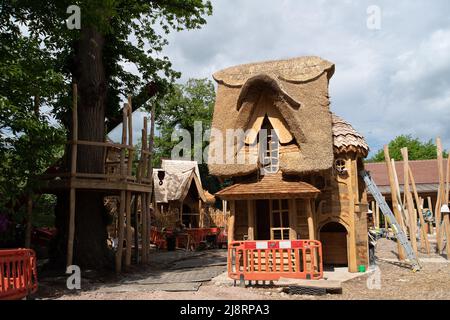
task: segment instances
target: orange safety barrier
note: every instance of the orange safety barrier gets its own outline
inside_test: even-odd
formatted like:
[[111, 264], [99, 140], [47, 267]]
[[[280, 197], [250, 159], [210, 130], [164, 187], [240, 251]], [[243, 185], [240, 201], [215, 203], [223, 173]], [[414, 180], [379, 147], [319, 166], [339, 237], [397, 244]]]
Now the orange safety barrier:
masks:
[[153, 227], [151, 227], [150, 234], [150, 242], [154, 244], [155, 244], [158, 249], [162, 249], [166, 248], [166, 241], [163, 233], [162, 232], [157, 230], [157, 228]]
[[221, 230], [221, 229], [216, 227], [214, 228], [192, 228], [186, 229], [187, 232], [189, 236], [189, 241], [191, 245], [195, 248], [197, 248], [200, 244], [202, 242], [206, 241], [206, 237], [209, 236], [218, 236]]
[[11, 300], [15, 300], [24, 298], [31, 294], [36, 292], [38, 287], [37, 280], [36, 259], [35, 252], [30, 249], [14, 249], [12, 250], [0, 250], [0, 299]]
[[231, 279], [245, 281], [275, 281], [281, 278], [310, 279], [320, 279], [323, 277], [322, 254], [322, 246], [320, 241], [310, 240], [272, 240], [268, 241], [235, 241], [230, 243], [228, 247], [228, 275]]

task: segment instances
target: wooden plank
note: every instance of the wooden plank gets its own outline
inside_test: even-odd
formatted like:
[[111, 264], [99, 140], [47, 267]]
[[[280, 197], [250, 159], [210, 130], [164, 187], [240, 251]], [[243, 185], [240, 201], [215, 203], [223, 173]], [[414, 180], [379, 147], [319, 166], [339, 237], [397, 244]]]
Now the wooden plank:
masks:
[[[389, 180], [391, 191], [391, 195], [393, 211], [396, 219], [402, 228], [404, 228], [403, 219], [399, 210], [398, 204], [397, 191], [397, 187], [394, 180], [394, 175], [388, 147], [386, 144], [384, 147], [385, 163], [386, 163]], [[399, 260], [405, 260], [406, 256], [403, 248], [399, 242], [397, 242]]]
[[126, 193], [125, 191], [121, 191], [120, 196], [120, 203], [118, 215], [118, 233], [119, 237], [118, 242], [118, 247], [116, 252], [115, 263], [115, 269], [117, 273], [120, 273], [122, 269], [123, 244], [124, 240], [124, 219], [125, 211]]
[[416, 239], [417, 234], [416, 229], [417, 231], [417, 220], [415, 212], [414, 204], [412, 198], [410, 190], [409, 173], [409, 165], [408, 152], [407, 148], [401, 148], [401, 152], [403, 159], [404, 186], [404, 193], [406, 201], [406, 206], [408, 214], [410, 218], [410, 223], [409, 227], [410, 233], [410, 239], [412, 247], [417, 257], [418, 252], [417, 243], [417, 237]]
[[133, 225], [134, 231], [134, 245], [135, 249], [134, 251], [136, 264], [139, 264], [140, 262], [139, 241], [139, 237], [140, 233], [142, 236], [142, 229], [140, 229], [138, 214], [139, 209], [138, 206], [138, 200], [139, 194], [135, 194], [137, 195], [134, 195], [133, 208], [134, 221]]
[[374, 227], [379, 228], [380, 228], [380, 211], [379, 204], [375, 202], [376, 214], [376, 226]]
[[150, 238], [148, 235], [149, 231], [148, 230], [147, 218], [148, 220], [148, 210], [150, 210], [146, 207], [148, 194], [142, 193], [141, 196], [141, 218], [142, 240], [142, 263], [144, 264], [148, 263], [148, 243]]
[[417, 208], [419, 215], [419, 219], [421, 227], [420, 233], [421, 235], [421, 243], [425, 250], [428, 255], [430, 252], [430, 245], [428, 240], [427, 231], [425, 226], [426, 226], [423, 216], [423, 199], [419, 198], [416, 186], [414, 177], [410, 166], [408, 164], [408, 170], [411, 183], [416, 203]]

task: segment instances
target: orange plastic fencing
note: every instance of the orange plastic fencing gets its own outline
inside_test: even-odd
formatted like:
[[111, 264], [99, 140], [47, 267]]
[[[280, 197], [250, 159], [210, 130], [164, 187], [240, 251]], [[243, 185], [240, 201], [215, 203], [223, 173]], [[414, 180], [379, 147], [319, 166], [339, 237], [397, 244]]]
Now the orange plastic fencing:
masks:
[[37, 290], [38, 285], [37, 281], [36, 258], [34, 251], [30, 249], [15, 249], [13, 250], [0, 250], [0, 300], [15, 300], [24, 298], [30, 294], [35, 293]]
[[186, 229], [186, 230], [189, 235], [189, 240], [190, 244], [194, 249], [198, 247], [200, 243], [206, 241], [206, 237], [209, 236], [218, 236], [221, 230], [222, 229], [215, 227], [217, 228], [192, 228]]
[[150, 234], [150, 242], [154, 244], [155, 244], [158, 249], [162, 249], [166, 248], [166, 242], [164, 234], [156, 228], [155, 227], [151, 227]]
[[322, 246], [320, 241], [310, 240], [273, 240], [269, 241], [235, 241], [230, 243], [228, 247], [228, 275], [231, 279], [245, 281], [275, 281], [281, 278], [310, 279], [320, 279], [323, 277], [322, 254]]

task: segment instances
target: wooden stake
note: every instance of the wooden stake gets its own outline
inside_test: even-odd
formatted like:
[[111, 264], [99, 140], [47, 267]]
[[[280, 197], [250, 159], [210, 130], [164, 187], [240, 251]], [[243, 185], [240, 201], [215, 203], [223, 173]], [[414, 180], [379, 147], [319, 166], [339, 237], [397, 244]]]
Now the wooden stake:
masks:
[[124, 221], [125, 209], [126, 197], [126, 193], [123, 189], [120, 193], [120, 206], [118, 214], [118, 234], [119, 232], [118, 246], [115, 259], [116, 272], [120, 274], [122, 267], [123, 246], [124, 236]]
[[380, 212], [378, 203], [375, 203], [376, 213], [376, 226], [374, 227], [379, 228], [380, 228]]
[[406, 200], [406, 206], [410, 219], [409, 231], [411, 244], [416, 255], [418, 254], [417, 243], [417, 231], [416, 233], [417, 225], [417, 220], [415, 216], [414, 210], [415, 210], [410, 190], [409, 179], [409, 171], [408, 152], [407, 148], [402, 148], [401, 153], [403, 158], [404, 176], [404, 193]]
[[[430, 196], [427, 197], [428, 208], [430, 211], [432, 215], [433, 218], [434, 216], [434, 212], [432, 204], [432, 200]], [[433, 229], [433, 224], [431, 221], [429, 224], [429, 233], [432, 234], [433, 234], [434, 230]]]
[[248, 240], [255, 240], [255, 234], [254, 236], [255, 226], [255, 215], [254, 204], [254, 200], [247, 200], [248, 221]]
[[408, 169], [411, 183], [417, 207], [421, 229], [421, 245], [424, 246], [426, 253], [429, 254], [430, 252], [430, 246], [427, 235], [427, 231], [425, 227], [426, 225], [425, 221], [423, 217], [423, 199], [419, 198], [414, 178], [410, 165]]
[[[66, 265], [68, 266], [72, 265], [73, 261], [73, 252], [75, 229], [75, 214], [76, 192], [71, 183], [70, 182], [69, 201], [69, 220], [68, 231], [67, 254], [67, 258]], [[71, 173], [70, 178], [71, 182], [76, 177], [77, 167], [77, 145], [76, 141], [78, 141], [78, 127], [77, 104], [77, 86], [74, 82], [73, 87], [73, 94], [72, 117], [72, 138], [74, 142], [72, 145], [71, 156]]]
[[[133, 137], [132, 116], [132, 111], [131, 98], [131, 94], [128, 98], [128, 113], [127, 111], [128, 117], [128, 144], [131, 148], [133, 145]], [[132, 173], [133, 159], [133, 151], [132, 149], [128, 149], [128, 163], [127, 161], [128, 169], [127, 167], [128, 174], [130, 177]]]
[[125, 207], [126, 215], [126, 252], [125, 265], [127, 268], [131, 265], [132, 247], [132, 239], [131, 218], [131, 192], [127, 190], [126, 195], [126, 209]]
[[[446, 247], [447, 259], [450, 259], [450, 219], [448, 213], [442, 213], [440, 207], [445, 204], [449, 205], [448, 204], [448, 184], [449, 174], [447, 171], [447, 180], [445, 189], [444, 187], [444, 181], [443, 154], [442, 156], [443, 151], [441, 141], [441, 140], [438, 136], [437, 141], [437, 154], [439, 173], [439, 188], [441, 192], [440, 198], [439, 213], [442, 218], [443, 222], [443, 226], [447, 243]], [[440, 251], [443, 247], [443, 239], [440, 232], [437, 239]]]
[[[402, 216], [398, 206], [399, 205], [397, 195], [397, 187], [394, 180], [394, 175], [388, 147], [389, 146], [385, 145], [384, 150], [385, 160], [390, 183], [393, 211], [396, 219], [402, 228], [404, 230], [404, 225]], [[406, 256], [403, 248], [399, 241], [397, 243], [399, 260], [404, 260]]]
[[442, 239], [440, 227], [441, 221], [441, 207], [445, 198], [443, 194], [444, 192], [444, 179], [443, 166], [442, 147], [441, 140], [439, 137], [436, 139], [437, 151], [438, 170], [439, 180], [439, 184], [438, 197], [436, 203], [435, 215], [436, 221], [436, 227], [437, 249], [440, 254], [442, 248]]

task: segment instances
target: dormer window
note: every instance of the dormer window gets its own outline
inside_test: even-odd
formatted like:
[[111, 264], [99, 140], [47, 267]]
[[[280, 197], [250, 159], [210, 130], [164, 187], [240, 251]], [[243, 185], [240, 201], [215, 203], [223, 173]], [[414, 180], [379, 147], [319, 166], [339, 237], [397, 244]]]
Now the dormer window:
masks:
[[267, 116], [266, 116], [261, 127], [258, 137], [259, 157], [260, 164], [261, 168], [261, 174], [270, 174], [277, 173], [279, 169], [279, 145], [280, 147], [279, 139], [276, 133]]

